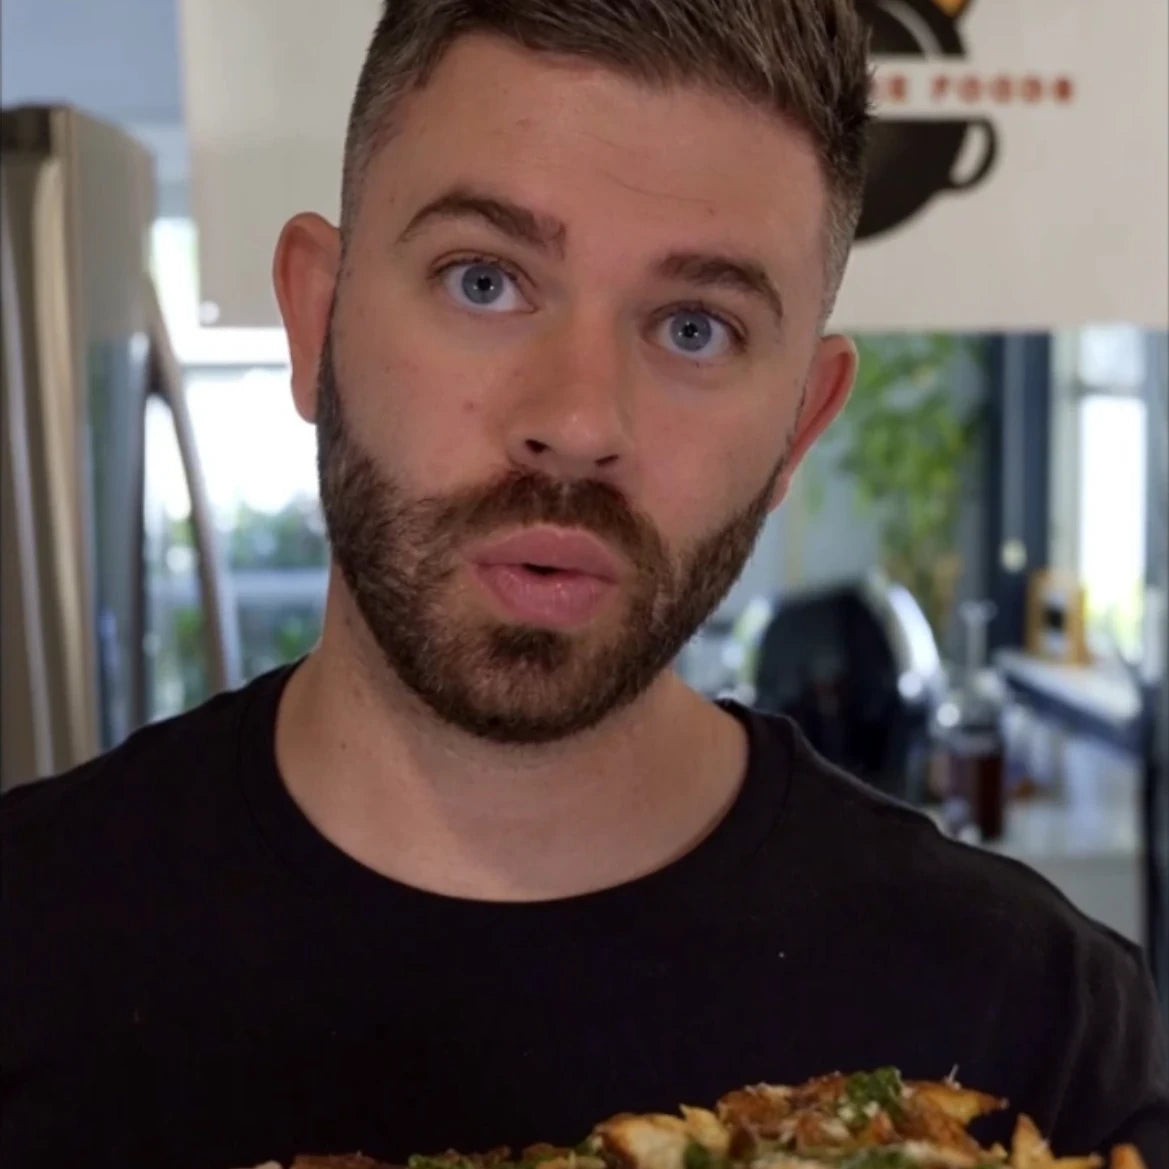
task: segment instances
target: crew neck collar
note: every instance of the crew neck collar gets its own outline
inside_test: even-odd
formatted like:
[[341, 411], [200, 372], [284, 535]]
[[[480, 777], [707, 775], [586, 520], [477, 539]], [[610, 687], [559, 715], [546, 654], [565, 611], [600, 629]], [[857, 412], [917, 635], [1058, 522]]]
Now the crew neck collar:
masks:
[[790, 737], [778, 732], [774, 722], [734, 701], [720, 700], [717, 704], [744, 725], [748, 738], [748, 761], [739, 792], [726, 814], [698, 845], [664, 867], [624, 883], [594, 891], [546, 901], [495, 902], [460, 898], [420, 889], [376, 872], [337, 847], [312, 824], [291, 796], [279, 770], [275, 750], [276, 719], [282, 693], [299, 662], [261, 676], [245, 688], [238, 748], [238, 781], [260, 833], [288, 875], [312, 895], [433, 905], [463, 916], [493, 915], [538, 916], [549, 911], [615, 909], [633, 900], [662, 898], [667, 902], [684, 888], [690, 895], [696, 887], [722, 887], [728, 871], [747, 862], [774, 827], [784, 805], [794, 759]]

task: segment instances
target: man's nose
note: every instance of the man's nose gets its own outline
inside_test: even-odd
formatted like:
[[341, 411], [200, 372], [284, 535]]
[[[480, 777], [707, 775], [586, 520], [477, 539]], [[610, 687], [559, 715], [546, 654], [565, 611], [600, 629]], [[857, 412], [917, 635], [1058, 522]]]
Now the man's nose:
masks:
[[513, 463], [562, 479], [615, 478], [630, 464], [632, 452], [633, 357], [611, 324], [586, 327], [578, 321], [543, 339], [537, 356], [522, 373], [522, 383], [507, 423], [507, 452]]

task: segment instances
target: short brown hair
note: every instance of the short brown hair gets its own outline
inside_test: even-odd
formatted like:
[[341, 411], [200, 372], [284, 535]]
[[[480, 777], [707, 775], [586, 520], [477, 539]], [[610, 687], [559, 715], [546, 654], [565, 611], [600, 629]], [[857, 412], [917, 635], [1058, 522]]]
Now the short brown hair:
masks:
[[829, 193], [827, 232], [827, 312], [842, 276], [859, 216], [864, 182], [864, 154], [870, 111], [870, 86], [866, 33], [853, 0], [386, 0], [360, 75], [348, 125], [342, 199], [342, 230], [347, 234], [359, 201], [361, 181], [370, 157], [391, 135], [393, 106], [410, 90], [424, 86], [453, 40], [472, 32], [494, 34], [534, 51], [576, 56], [592, 60], [641, 82], [663, 85], [691, 83], [733, 94], [788, 118], [810, 136], [818, 153]]

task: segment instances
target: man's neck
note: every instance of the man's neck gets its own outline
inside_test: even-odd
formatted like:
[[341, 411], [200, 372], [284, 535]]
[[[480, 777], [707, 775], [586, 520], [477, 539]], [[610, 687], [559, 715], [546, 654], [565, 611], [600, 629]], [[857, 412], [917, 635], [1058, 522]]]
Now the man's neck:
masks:
[[353, 617], [327, 625], [322, 643], [291, 678], [281, 701], [276, 730], [276, 757], [285, 785], [306, 816], [326, 838], [369, 868], [407, 884], [451, 896], [498, 901], [550, 900], [621, 884], [667, 865], [696, 846], [726, 814], [738, 793], [747, 764], [746, 736], [739, 722], [665, 672], [638, 700], [591, 730], [547, 746], [509, 746], [478, 739], [441, 722], [376, 659], [343, 636]]

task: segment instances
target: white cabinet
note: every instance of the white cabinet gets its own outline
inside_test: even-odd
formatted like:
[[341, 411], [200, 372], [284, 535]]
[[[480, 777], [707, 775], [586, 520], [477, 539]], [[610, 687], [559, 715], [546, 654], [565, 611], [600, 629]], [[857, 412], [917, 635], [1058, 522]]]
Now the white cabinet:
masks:
[[217, 325], [269, 326], [281, 323], [271, 283], [271, 260], [281, 226], [295, 212], [314, 209], [335, 222], [339, 213], [343, 146], [346, 123], [361, 64], [380, 11], [380, 0], [346, 0], [329, 6], [314, 0], [180, 0], [180, 29], [186, 115], [191, 154], [192, 209], [198, 226], [202, 300], [218, 306]]

